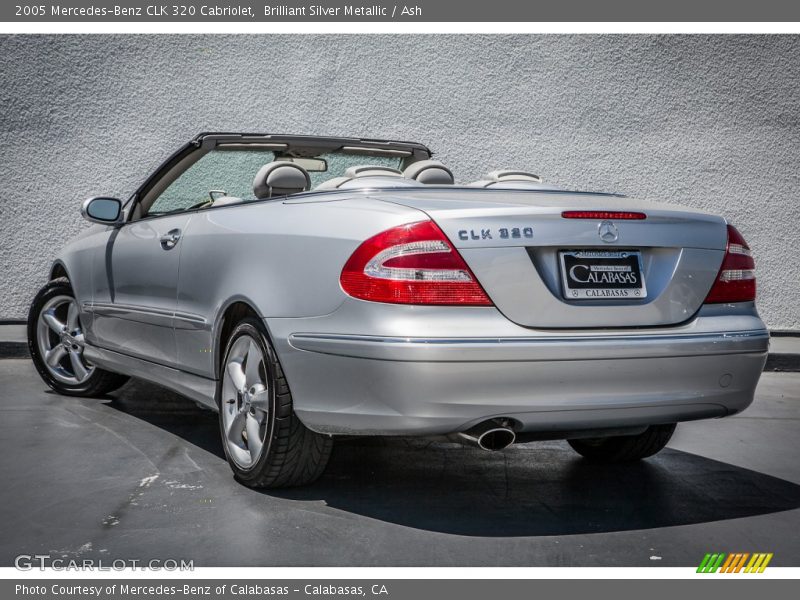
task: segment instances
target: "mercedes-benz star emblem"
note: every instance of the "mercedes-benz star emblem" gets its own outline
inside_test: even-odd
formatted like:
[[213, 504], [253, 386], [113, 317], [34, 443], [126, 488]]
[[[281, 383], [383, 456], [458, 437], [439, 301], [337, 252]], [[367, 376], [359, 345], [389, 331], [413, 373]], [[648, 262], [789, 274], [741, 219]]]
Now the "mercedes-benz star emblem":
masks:
[[598, 225], [598, 234], [601, 240], [606, 243], [612, 243], [617, 241], [619, 237], [619, 233], [617, 228], [611, 221], [605, 220]]

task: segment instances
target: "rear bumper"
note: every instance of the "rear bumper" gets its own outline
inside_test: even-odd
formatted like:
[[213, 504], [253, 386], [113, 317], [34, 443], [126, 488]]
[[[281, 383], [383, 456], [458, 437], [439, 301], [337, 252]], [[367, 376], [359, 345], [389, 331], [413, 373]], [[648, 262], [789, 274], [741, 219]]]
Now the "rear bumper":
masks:
[[[743, 410], [750, 404], [766, 358], [770, 336], [757, 317], [736, 320], [737, 325], [748, 324], [747, 329], [713, 331], [713, 327], [735, 322], [720, 315], [706, 317], [703, 323], [665, 331], [560, 334], [546, 333], [497, 337], [479, 336], [434, 336], [360, 335], [299, 331], [296, 326], [327, 323], [328, 319], [291, 319], [292, 323], [268, 322], [294, 397], [298, 415], [308, 427], [320, 432], [334, 434], [425, 435], [458, 432], [492, 416], [515, 419], [520, 431], [558, 431], [623, 427], [727, 416]], [[475, 322], [465, 328], [475, 330]]]

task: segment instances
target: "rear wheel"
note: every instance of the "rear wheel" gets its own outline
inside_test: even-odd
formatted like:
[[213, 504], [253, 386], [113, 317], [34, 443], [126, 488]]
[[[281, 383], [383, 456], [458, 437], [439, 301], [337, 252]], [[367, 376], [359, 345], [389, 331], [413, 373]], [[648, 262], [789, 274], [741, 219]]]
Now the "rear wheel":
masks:
[[664, 425], [653, 425], [640, 434], [631, 436], [621, 436], [567, 440], [571, 447], [582, 456], [593, 461], [609, 463], [636, 461], [654, 455], [663, 449], [671, 438], [676, 427], [675, 423]]
[[227, 342], [217, 396], [220, 412], [220, 428], [227, 459], [237, 479], [247, 486], [257, 488], [279, 488], [309, 484], [318, 478], [325, 469], [332, 449], [332, 438], [314, 432], [305, 427], [294, 413], [291, 394], [277, 358], [268, 340], [262, 323], [256, 318], [246, 318], [237, 325]]
[[89, 363], [83, 356], [85, 341], [83, 328], [80, 322], [78, 305], [69, 282], [66, 278], [58, 278], [47, 283], [35, 297], [29, 312], [27, 328], [29, 350], [35, 367], [44, 381], [59, 394], [79, 396], [101, 396], [118, 388], [126, 382], [128, 377], [103, 370]]

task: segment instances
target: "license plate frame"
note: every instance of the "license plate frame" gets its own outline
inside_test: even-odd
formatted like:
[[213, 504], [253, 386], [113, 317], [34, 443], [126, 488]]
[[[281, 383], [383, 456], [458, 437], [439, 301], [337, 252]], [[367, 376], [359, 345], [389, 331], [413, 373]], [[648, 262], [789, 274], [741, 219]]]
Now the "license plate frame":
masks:
[[562, 295], [565, 299], [577, 301], [602, 300], [606, 301], [639, 300], [647, 298], [647, 292], [642, 259], [642, 251], [637, 249], [621, 250], [572, 249], [559, 251], [559, 257], [561, 277]]

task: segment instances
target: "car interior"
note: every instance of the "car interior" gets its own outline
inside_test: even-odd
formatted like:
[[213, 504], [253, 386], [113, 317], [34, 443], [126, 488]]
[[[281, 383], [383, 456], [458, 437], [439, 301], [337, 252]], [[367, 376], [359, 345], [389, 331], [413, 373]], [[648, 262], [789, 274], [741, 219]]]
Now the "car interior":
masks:
[[[215, 140], [216, 145], [191, 152], [176, 162], [149, 188], [135, 207], [132, 219], [236, 204], [309, 192], [456, 185], [452, 170], [441, 162], [430, 158], [430, 151], [413, 148], [404, 150], [365, 146], [324, 145], [319, 147], [304, 138], [302, 144], [295, 145], [272, 142], [245, 143]], [[560, 188], [543, 185], [541, 177], [525, 171], [506, 169], [490, 172], [477, 181], [462, 185], [481, 188], [555, 190]], [[254, 179], [249, 179], [248, 173], [254, 173]]]
[[[403, 170], [380, 165], [360, 165], [349, 167], [342, 176], [330, 178], [313, 188], [314, 192], [342, 189], [416, 187], [426, 185], [455, 185], [453, 173], [447, 166], [437, 160], [430, 159], [413, 162]], [[255, 178], [253, 185], [255, 198], [264, 199], [298, 193], [311, 190], [309, 173], [301, 166], [297, 164], [278, 160], [270, 163], [261, 168]], [[467, 187], [522, 189], [543, 188], [558, 189], [550, 186], [543, 186], [541, 177], [524, 171], [514, 170], [497, 170], [489, 173], [480, 180], [467, 184]], [[232, 203], [233, 199], [225, 196], [214, 201], [212, 205], [217, 206]]]

